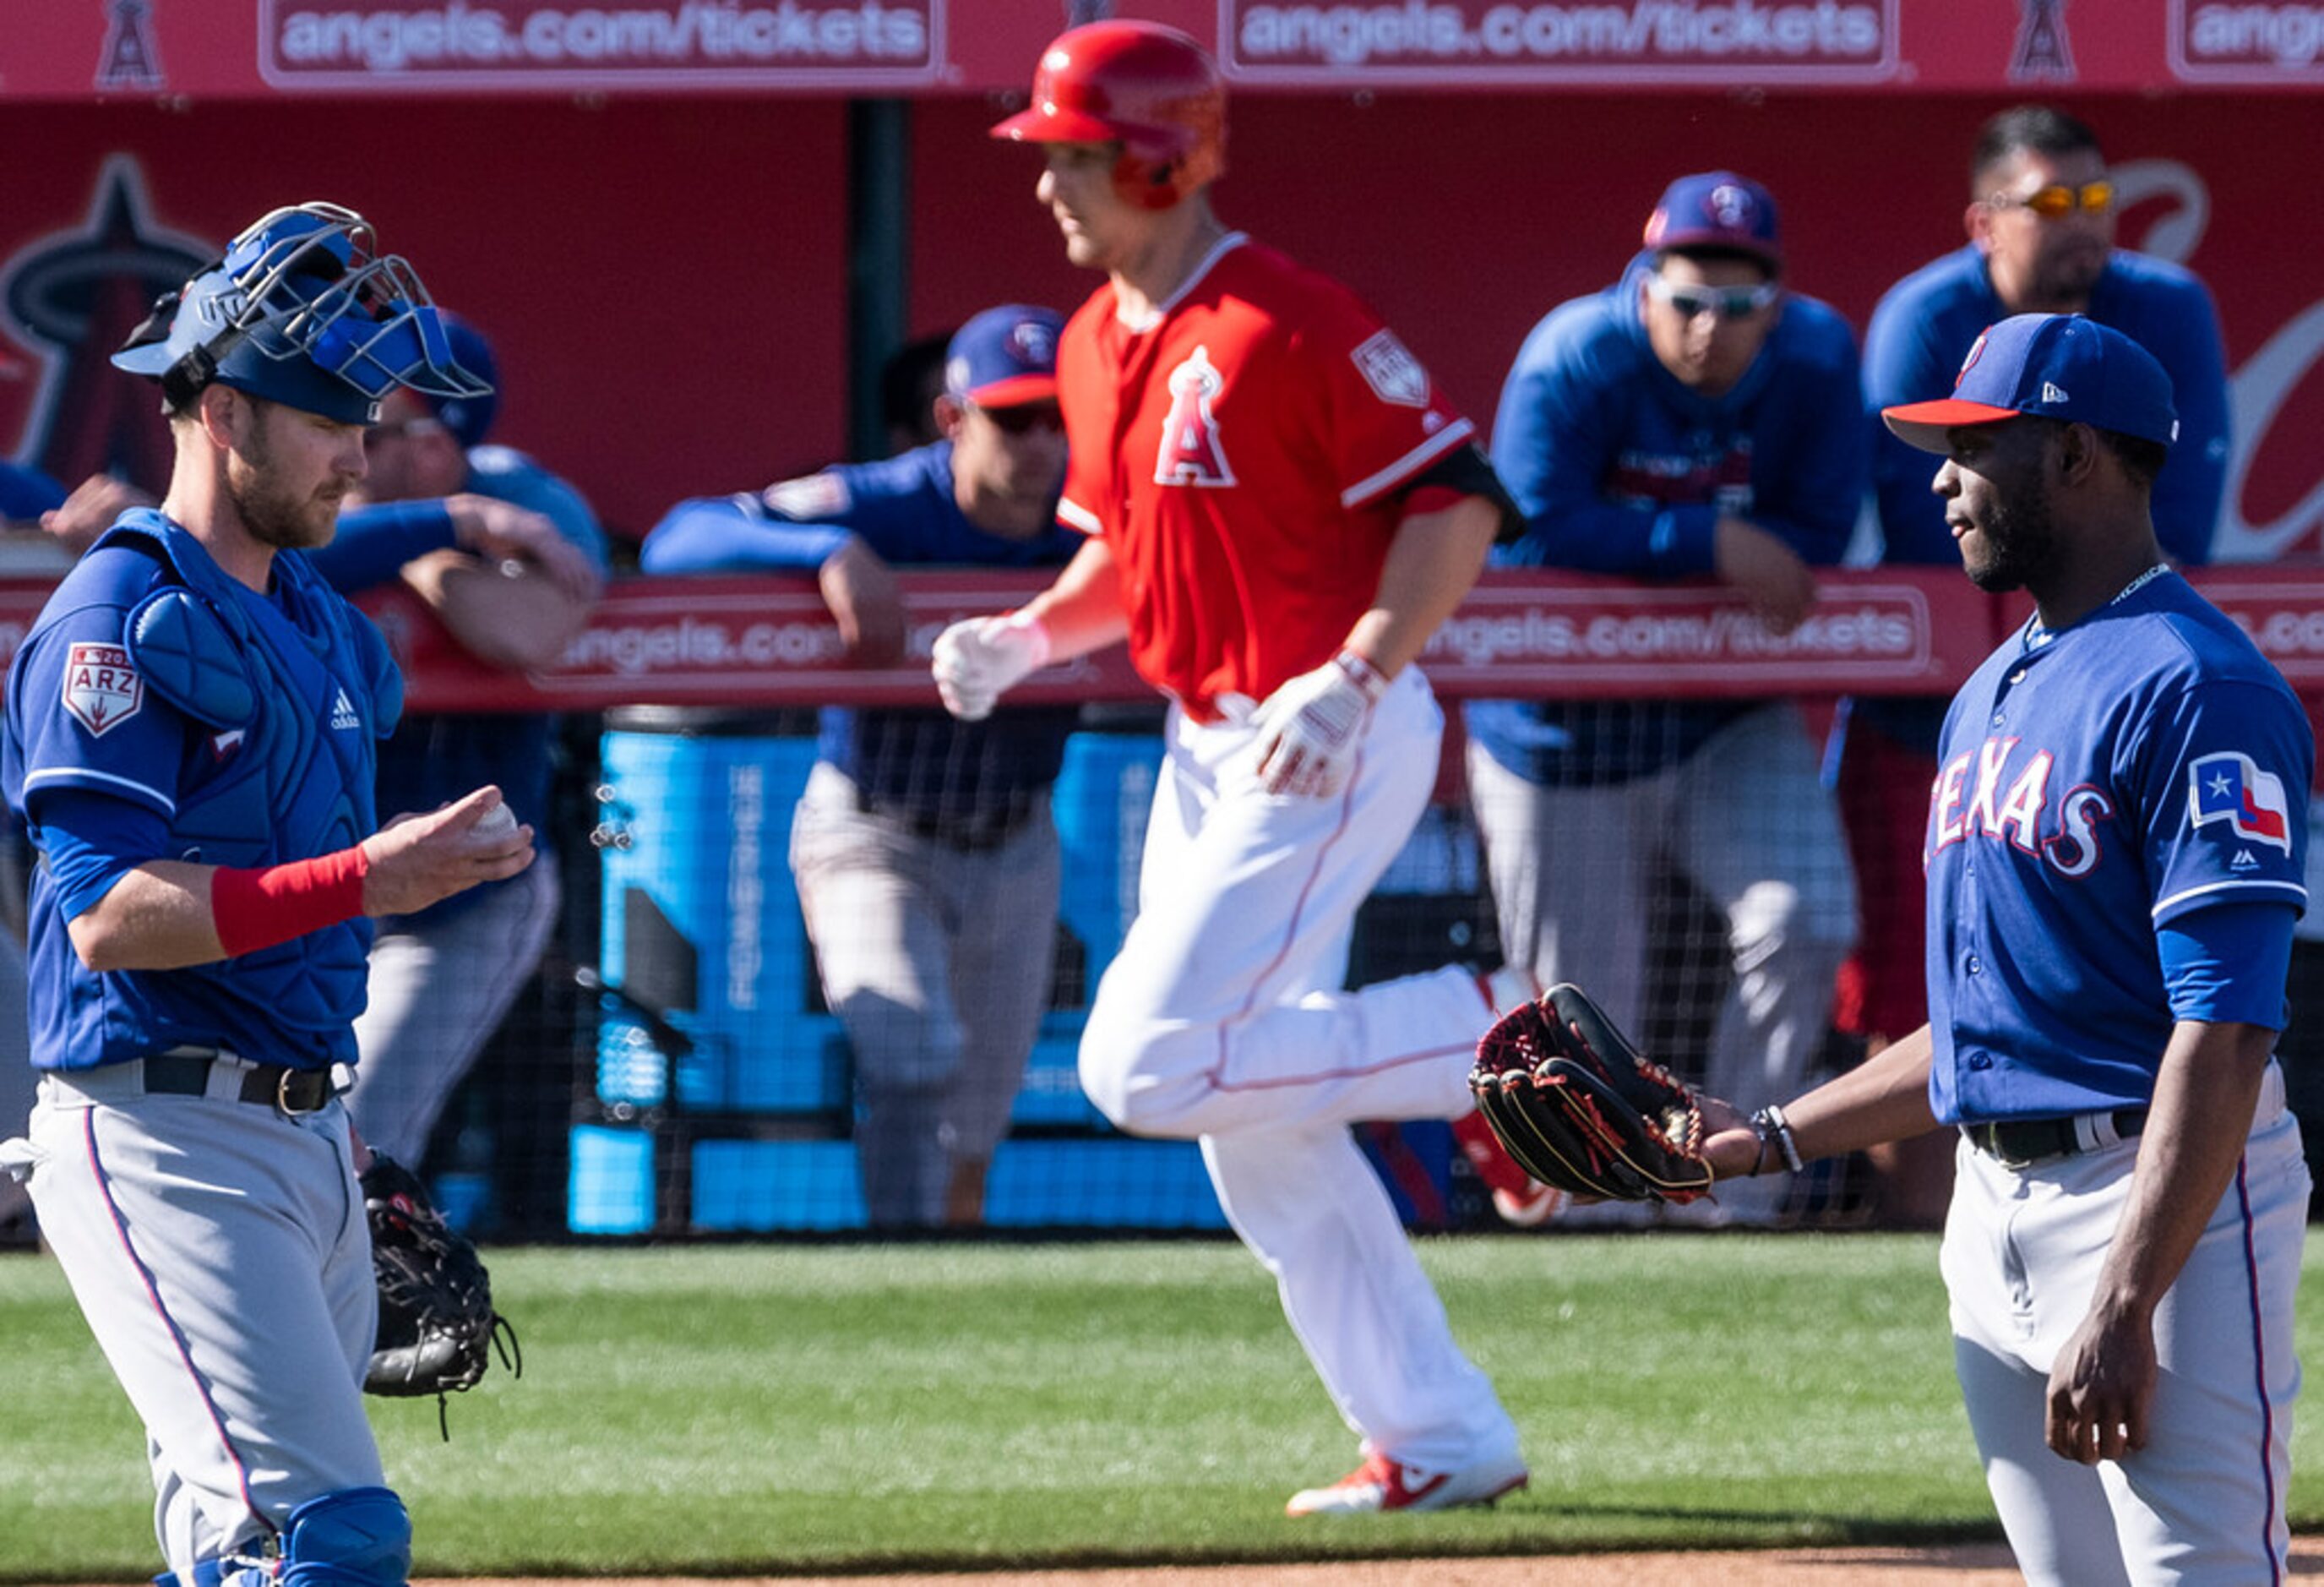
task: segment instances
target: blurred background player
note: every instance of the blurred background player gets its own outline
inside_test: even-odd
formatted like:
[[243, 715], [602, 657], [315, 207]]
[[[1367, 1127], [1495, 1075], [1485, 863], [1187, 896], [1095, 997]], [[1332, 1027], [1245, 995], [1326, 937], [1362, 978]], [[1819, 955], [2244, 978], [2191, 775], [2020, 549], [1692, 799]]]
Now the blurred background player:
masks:
[[[1764, 187], [1730, 172], [1681, 177], [1664, 194], [1646, 226], [1646, 246], [1611, 288], [1558, 307], [1528, 335], [1505, 385], [1494, 431], [1493, 464], [1527, 519], [1523, 538], [1496, 554], [1506, 566], [1564, 567], [1653, 580], [1708, 574], [1738, 591], [1773, 632], [1790, 632], [1815, 603], [1814, 567], [1838, 561], [1858, 514], [1865, 472], [1854, 337], [1824, 303], [1784, 289], [1777, 209]], [[1621, 1027], [1639, 1029], [1646, 1013], [1656, 873], [1674, 868], [1723, 914], [1734, 981], [1711, 1036], [1710, 1088], [1755, 1106], [1794, 1090], [1826, 1038], [1834, 973], [1855, 936], [1853, 886], [1832, 798], [1821, 784], [1817, 753], [1794, 702], [1548, 701], [1475, 702], [1467, 709], [1469, 779], [1506, 955], [1544, 986], [1569, 981], [1586, 987]], [[1685, 1214], [1765, 1223], [1782, 1210], [1781, 1180], [1730, 1187]]]
[[359, 1389], [374, 1339], [377, 1294], [357, 1178], [363, 1155], [337, 1097], [355, 1045], [371, 917], [409, 911], [530, 863], [530, 831], [477, 832], [500, 795], [480, 788], [447, 808], [379, 826], [373, 803], [374, 743], [393, 727], [401, 686], [380, 634], [316, 575], [301, 551], [331, 539], [342, 497], [364, 475], [364, 428], [399, 385], [474, 397], [486, 387], [454, 360], [421, 282], [401, 258], [377, 254], [368, 223], [332, 205], [274, 210], [235, 239], [221, 260], [163, 299], [114, 361], [160, 383], [176, 454], [161, 508], [131, 512], [66, 575], [13, 663], [0, 745], [0, 783], [41, 850], [31, 908], [31, 1026], [42, 1095], [26, 1139], [0, 1145], [0, 1165], [28, 1177], [45, 1237], [145, 1430], [168, 1587], [257, 1587], [275, 1582], [401, 1587], [410, 1569], [410, 1516], [385, 1481]]
[[[825, 709], [817, 759], [792, 825], [791, 860], [827, 1003], [848, 1033], [862, 1113], [854, 1135], [869, 1222], [881, 1230], [981, 1223], [990, 1158], [1002, 1137], [1049, 992], [1062, 857], [1049, 798], [1077, 712], [1056, 707], [1012, 709], [971, 723], [933, 709]], [[981, 312], [951, 338], [933, 414], [945, 438], [882, 462], [843, 466], [752, 494], [686, 502], [670, 511], [647, 539], [640, 563], [646, 573], [814, 572], [854, 660], [891, 664], [904, 653], [904, 614], [890, 567], [906, 563], [1049, 567], [1067, 562], [1083, 538], [1056, 522], [1066, 455], [1055, 374], [1058, 315], [1013, 304]]]
[[[496, 785], [517, 818], [542, 834], [543, 863], [438, 902], [421, 914], [383, 918], [371, 951], [368, 1004], [355, 1027], [362, 1059], [346, 1104], [365, 1140], [417, 1172], [441, 1111], [539, 964], [558, 917], [562, 890], [548, 835], [556, 750], [554, 717], [543, 714], [409, 713], [378, 755], [380, 808], [430, 810], [477, 786]], [[366, 435], [367, 477], [349, 494], [336, 539], [311, 561], [345, 595], [398, 581], [419, 596], [466, 652], [492, 666], [519, 672], [552, 664], [587, 620], [606, 568], [605, 541], [595, 515], [577, 492], [521, 452], [485, 441], [498, 412], [499, 395], [390, 392]], [[480, 332], [450, 313], [441, 316], [449, 345], [461, 366], [497, 383], [498, 365]]]
[[1414, 355], [1346, 289], [1221, 225], [1207, 193], [1224, 168], [1224, 89], [1215, 63], [1184, 32], [1144, 22], [1101, 22], [1066, 32], [1043, 53], [1028, 110], [992, 130], [1043, 147], [1038, 189], [1074, 263], [1109, 278], [1067, 324], [1058, 364], [1070, 454], [1060, 518], [1092, 536], [1050, 588], [1016, 613], [955, 624], [938, 638], [933, 665], [946, 706], [973, 721], [1030, 671], [1127, 638], [1139, 672], [1172, 698], [1132, 927], [1097, 990], [1079, 1053], [1083, 1087], [1115, 1125], [1139, 1135], [1199, 1139], [1224, 1213], [1277, 1280], [1292, 1327], [1361, 1445], [1362, 1464], [1339, 1481], [1293, 1496], [1292, 1515], [1418, 1510], [1487, 1502], [1527, 1481], [1515, 1427], [1484, 1377], [1462, 1353], [1384, 1190], [1348, 1130], [1356, 1120], [1462, 1117], [1480, 1020], [1531, 993], [1452, 969], [1342, 992], [1354, 912], [1412, 832], [1433, 789], [1443, 719], [1413, 659], [1475, 580], [1505, 503], [1471, 437]]
[[[1883, 563], [1949, 566], [1959, 560], [1941, 501], [1930, 491], [1931, 461], [1879, 422], [1885, 406], [1945, 396], [1969, 348], [1987, 325], [2020, 312], [2079, 313], [2123, 331], [2156, 356], [2171, 377], [2182, 435], [2153, 487], [2152, 515], [2164, 554], [2182, 567], [2208, 562], [2223, 497], [2230, 429], [2227, 374], [2218, 316], [2205, 285], [2182, 266], [2113, 246], [2119, 198], [2095, 133], [2080, 121], [2048, 106], [2024, 106], [2000, 112], [1982, 126], [1971, 152], [1965, 245], [1892, 286], [1873, 312], [1865, 344], [1863, 402], [1873, 441], [1874, 496]], [[1910, 905], [1921, 898], [1923, 820], [1944, 697], [1868, 697], [1844, 701], [1835, 736], [1838, 784], [1863, 895]], [[1922, 915], [1916, 907], [1868, 910], [1863, 942], [1841, 973], [1835, 1022], [1875, 1050], [1926, 1020]], [[1933, 1228], [1946, 1206], [1951, 1156], [1941, 1140], [1878, 1150], [1883, 1221]]]

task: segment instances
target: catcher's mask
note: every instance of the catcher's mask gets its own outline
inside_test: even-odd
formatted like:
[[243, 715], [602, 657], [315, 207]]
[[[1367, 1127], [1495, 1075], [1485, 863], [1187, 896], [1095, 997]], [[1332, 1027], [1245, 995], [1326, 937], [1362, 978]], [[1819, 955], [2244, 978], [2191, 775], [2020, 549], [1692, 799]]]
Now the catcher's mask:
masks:
[[413, 268], [401, 255], [377, 254], [374, 229], [358, 214], [331, 203], [309, 202], [274, 210], [235, 236], [223, 258], [160, 300], [111, 362], [120, 368], [157, 380], [171, 410], [183, 409], [212, 382], [345, 423], [375, 423], [380, 400], [399, 385], [439, 398], [472, 400], [492, 394], [491, 383], [460, 365], [444, 329], [440, 315]]

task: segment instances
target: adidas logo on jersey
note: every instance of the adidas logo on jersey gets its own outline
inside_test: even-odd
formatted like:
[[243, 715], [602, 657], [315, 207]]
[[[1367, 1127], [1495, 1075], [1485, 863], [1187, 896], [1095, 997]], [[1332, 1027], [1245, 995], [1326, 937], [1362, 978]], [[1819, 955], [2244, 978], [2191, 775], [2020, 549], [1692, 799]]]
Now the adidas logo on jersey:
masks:
[[335, 701], [328, 725], [334, 731], [360, 729], [361, 721], [350, 698], [342, 687], [337, 690]]
[[2249, 849], [2240, 849], [2230, 863], [2230, 869], [2236, 872], [2245, 872], [2259, 868], [2259, 863]]

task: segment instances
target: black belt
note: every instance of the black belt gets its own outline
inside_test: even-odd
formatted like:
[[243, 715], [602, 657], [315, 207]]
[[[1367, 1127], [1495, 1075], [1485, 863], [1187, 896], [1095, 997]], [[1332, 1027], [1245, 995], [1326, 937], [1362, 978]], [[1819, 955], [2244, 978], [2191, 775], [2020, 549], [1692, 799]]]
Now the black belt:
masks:
[[[1971, 1145], [1995, 1158], [2005, 1167], [2015, 1168], [2079, 1154], [2085, 1149], [2077, 1125], [2078, 1115], [2039, 1119], [1998, 1121], [1960, 1127]], [[2145, 1107], [2116, 1110], [2108, 1115], [2117, 1140], [2134, 1139], [2142, 1131], [2149, 1113]]]
[[1031, 822], [1038, 805], [1010, 807], [989, 812], [948, 817], [923, 814], [877, 802], [859, 787], [855, 799], [859, 812], [892, 823], [914, 835], [963, 852], [986, 852], [1001, 847], [1017, 836]]
[[[237, 1096], [241, 1102], [271, 1106], [288, 1115], [312, 1113], [327, 1104], [342, 1090], [332, 1069], [302, 1069], [261, 1063], [244, 1070]], [[148, 1094], [208, 1095], [208, 1078], [221, 1056], [214, 1050], [205, 1056], [198, 1052], [176, 1051], [143, 1059], [143, 1088]]]

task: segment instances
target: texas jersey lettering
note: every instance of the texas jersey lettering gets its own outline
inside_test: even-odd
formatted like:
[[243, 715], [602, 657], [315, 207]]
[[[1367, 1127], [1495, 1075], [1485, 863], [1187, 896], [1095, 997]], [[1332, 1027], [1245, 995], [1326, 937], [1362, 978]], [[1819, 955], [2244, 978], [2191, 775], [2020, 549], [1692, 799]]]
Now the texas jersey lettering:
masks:
[[[2305, 822], [2292, 819], [2289, 791], [2310, 787], [2312, 752], [2297, 698], [2237, 630], [2173, 574], [2157, 571], [2089, 618], [2051, 636], [2034, 630], [1988, 660], [1960, 693], [1949, 717], [1930, 805], [1926, 844], [1936, 1104], [1946, 1121], [2145, 1105], [2171, 1025], [2155, 930], [2207, 904], [2258, 900], [2304, 908]], [[2134, 1000], [2096, 995], [2094, 989], [2128, 985], [2147, 994]], [[2122, 1018], [2126, 1001], [2153, 1011], [2140, 1021]]]

